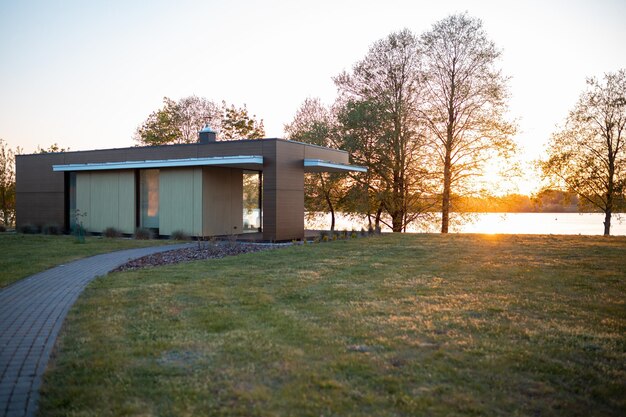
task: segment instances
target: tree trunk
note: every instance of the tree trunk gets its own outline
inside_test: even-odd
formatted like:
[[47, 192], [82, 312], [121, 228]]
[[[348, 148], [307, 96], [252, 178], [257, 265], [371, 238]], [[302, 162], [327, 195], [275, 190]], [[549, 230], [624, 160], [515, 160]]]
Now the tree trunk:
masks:
[[607, 210], [605, 213], [605, 219], [603, 223], [604, 225], [604, 234], [605, 236], [609, 236], [610, 235], [611, 217], [611, 210]]
[[401, 212], [394, 212], [392, 215], [392, 231], [401, 233], [402, 231], [404, 214]]
[[446, 151], [444, 166], [444, 186], [442, 198], [442, 214], [441, 233], [448, 233], [449, 225], [450, 198], [451, 178], [451, 157], [449, 147]]
[[376, 213], [375, 222], [375, 226], [374, 224], [375, 229], [381, 228], [380, 227], [381, 217], [383, 209], [382, 205], [379, 205], [379, 206]]
[[335, 228], [335, 212], [332, 206], [333, 205], [330, 205], [331, 221], [331, 226], [330, 231], [333, 232]]

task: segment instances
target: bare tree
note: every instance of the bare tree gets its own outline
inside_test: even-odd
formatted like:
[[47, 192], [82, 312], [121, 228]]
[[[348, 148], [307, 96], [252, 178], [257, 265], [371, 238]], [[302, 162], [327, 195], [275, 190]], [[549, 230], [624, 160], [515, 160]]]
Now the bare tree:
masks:
[[450, 16], [436, 23], [431, 30], [421, 37], [422, 55], [424, 59], [423, 75], [426, 98], [420, 112], [430, 131], [433, 150], [439, 159], [439, 171], [442, 178], [441, 205], [441, 233], [448, 233], [449, 216], [455, 194], [460, 194], [470, 178], [480, 174], [485, 162], [496, 155], [508, 156], [516, 148], [511, 138], [516, 128], [504, 119], [507, 95], [506, 80], [495, 66], [500, 54], [493, 42], [489, 41], [480, 20], [462, 14]]
[[[336, 122], [330, 110], [324, 106], [318, 98], [307, 98], [296, 113], [291, 123], [285, 125], [284, 129], [288, 139], [321, 146], [332, 147], [336, 145], [332, 137]], [[305, 206], [309, 214], [313, 215], [317, 212], [328, 211], [331, 215], [331, 231], [335, 230], [336, 214], [338, 208], [345, 196], [347, 190], [346, 175], [337, 173], [306, 173], [305, 178]]]
[[[419, 55], [417, 38], [407, 29], [400, 32], [393, 33], [373, 45], [364, 59], [356, 64], [351, 73], [344, 72], [334, 79], [340, 94], [339, 102], [369, 106], [376, 109], [376, 123], [370, 132], [376, 140], [376, 157], [371, 159], [374, 164], [367, 167], [374, 170], [378, 178], [377, 194], [382, 207], [391, 219], [390, 226], [394, 232], [401, 232], [421, 211], [419, 204], [414, 204], [425, 183], [419, 161], [424, 152], [424, 137], [421, 133], [415, 109], [419, 106], [421, 87], [419, 81]], [[364, 124], [359, 129], [367, 128]]]
[[626, 70], [622, 69], [615, 73], [605, 74], [603, 83], [594, 78], [587, 79], [588, 89], [582, 93], [575, 107], [569, 114], [564, 128], [552, 136], [548, 150], [549, 158], [540, 164], [545, 178], [550, 179], [553, 185], [564, 186], [569, 190], [578, 194], [581, 202], [600, 210], [605, 214], [604, 225], [604, 235], [610, 235], [611, 217], [616, 210], [626, 208], [626, 149], [625, 145], [626, 123]]
[[12, 151], [4, 140], [0, 139], [0, 219], [5, 227], [13, 224], [15, 217], [15, 154], [20, 152], [19, 147], [16, 152]]

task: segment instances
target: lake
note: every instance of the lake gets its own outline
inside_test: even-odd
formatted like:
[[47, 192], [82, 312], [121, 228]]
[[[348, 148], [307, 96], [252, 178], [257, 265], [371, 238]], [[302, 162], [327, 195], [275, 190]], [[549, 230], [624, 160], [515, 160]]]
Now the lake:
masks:
[[[528, 234], [603, 235], [604, 214], [597, 213], [474, 213], [469, 221], [451, 226], [450, 231], [455, 233]], [[336, 230], [345, 230], [367, 228], [367, 219], [339, 214], [336, 219]], [[330, 229], [330, 215], [320, 213], [313, 219], [306, 219], [304, 228], [311, 229]], [[611, 235], [626, 235], [626, 214], [613, 214], [611, 225]], [[407, 232], [421, 233], [430, 232], [438, 232], [440, 226], [438, 222], [432, 222], [407, 228]], [[382, 231], [390, 231], [389, 228], [384, 227]]]

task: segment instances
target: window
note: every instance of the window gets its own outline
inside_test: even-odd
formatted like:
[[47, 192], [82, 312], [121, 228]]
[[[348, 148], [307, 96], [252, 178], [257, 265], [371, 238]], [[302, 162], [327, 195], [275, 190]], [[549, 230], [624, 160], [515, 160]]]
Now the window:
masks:
[[159, 169], [146, 169], [140, 171], [140, 221], [141, 227], [159, 229]]
[[260, 232], [262, 229], [262, 176], [261, 172], [255, 171], [243, 171], [243, 233]]

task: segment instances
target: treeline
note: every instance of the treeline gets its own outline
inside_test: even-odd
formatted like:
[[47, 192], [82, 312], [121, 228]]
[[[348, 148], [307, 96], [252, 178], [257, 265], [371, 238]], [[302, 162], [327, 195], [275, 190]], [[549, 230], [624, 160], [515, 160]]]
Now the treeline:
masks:
[[517, 194], [513, 194], [502, 196], [467, 196], [459, 198], [458, 210], [462, 212], [491, 213], [528, 213], [537, 212], [572, 213], [589, 211], [584, 207], [579, 207], [579, 199], [577, 195], [570, 192], [555, 190], [544, 190], [532, 196]]

